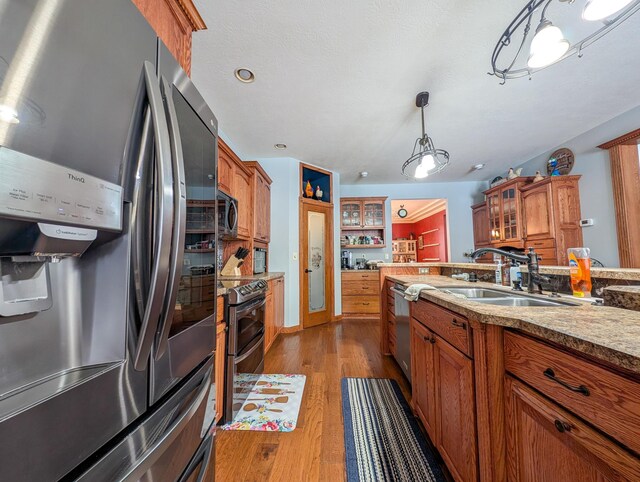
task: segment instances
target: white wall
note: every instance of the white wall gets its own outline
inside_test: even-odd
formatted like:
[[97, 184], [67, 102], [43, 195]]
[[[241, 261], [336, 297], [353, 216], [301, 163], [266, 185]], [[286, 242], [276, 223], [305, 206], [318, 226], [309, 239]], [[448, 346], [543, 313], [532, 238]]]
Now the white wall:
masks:
[[[269, 246], [269, 271], [280, 271], [285, 273], [285, 327], [300, 325], [299, 312], [300, 301], [299, 256], [299, 167], [300, 161], [293, 158], [266, 158], [258, 160], [273, 182], [271, 186], [271, 240]], [[341, 288], [339, 238], [334, 235], [334, 298], [335, 302], [334, 309], [336, 315], [341, 314]], [[333, 177], [334, 201], [340, 197], [339, 175], [334, 172]], [[338, 221], [339, 209], [334, 209], [334, 227]], [[294, 260], [294, 254], [298, 259]]]
[[619, 264], [613, 195], [612, 188], [609, 155], [607, 150], [598, 149], [597, 146], [636, 129], [640, 128], [640, 106], [639, 106], [553, 148], [518, 166], [523, 168], [523, 175], [533, 175], [538, 169], [546, 176], [546, 163], [551, 154], [560, 147], [569, 147], [575, 153], [575, 164], [571, 174], [583, 175], [579, 182], [581, 211], [582, 218], [594, 218], [595, 226], [582, 228], [584, 244], [591, 249], [591, 255], [601, 261], [608, 267], [618, 267]]
[[391, 200], [398, 199], [447, 199], [447, 217], [449, 228], [449, 238], [450, 261], [455, 262], [469, 261], [462, 254], [473, 250], [473, 236], [472, 215], [470, 207], [478, 198], [480, 191], [486, 188], [485, 182], [426, 183], [408, 182], [404, 184], [386, 184], [374, 185], [368, 184], [341, 185], [341, 197], [372, 197], [387, 196], [386, 211], [386, 248], [376, 249], [353, 249], [354, 257], [365, 255], [367, 259], [392, 259], [392, 249], [390, 239], [392, 231]]

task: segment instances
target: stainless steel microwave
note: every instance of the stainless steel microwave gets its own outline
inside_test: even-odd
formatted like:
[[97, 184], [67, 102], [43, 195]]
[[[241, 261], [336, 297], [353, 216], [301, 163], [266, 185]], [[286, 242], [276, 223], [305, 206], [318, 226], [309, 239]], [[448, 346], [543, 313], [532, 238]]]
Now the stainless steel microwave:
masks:
[[238, 208], [236, 199], [218, 190], [217, 195], [217, 209], [218, 231], [218, 236], [223, 239], [237, 239]]

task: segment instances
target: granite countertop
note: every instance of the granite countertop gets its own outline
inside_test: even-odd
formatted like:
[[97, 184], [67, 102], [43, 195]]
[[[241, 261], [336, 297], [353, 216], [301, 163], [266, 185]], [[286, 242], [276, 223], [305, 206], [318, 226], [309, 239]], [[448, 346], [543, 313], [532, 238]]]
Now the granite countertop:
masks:
[[265, 280], [267, 281], [284, 277], [285, 273], [283, 272], [268, 272], [254, 275], [245, 275], [229, 277], [222, 276], [218, 277], [217, 296], [222, 296], [226, 294], [228, 288], [238, 286], [244, 282], [256, 280]]
[[[443, 267], [459, 269], [484, 270], [493, 271], [497, 268], [497, 264], [481, 263], [379, 263], [378, 268], [397, 267]], [[640, 269], [618, 268], [601, 268], [591, 267], [591, 274], [593, 278], [599, 278], [640, 282]], [[570, 268], [567, 266], [540, 266], [539, 270], [540, 274], [570, 276]], [[528, 273], [528, 268], [525, 263], [520, 266], [522, 272]]]
[[[573, 297], [564, 297], [565, 300], [577, 302], [577, 306], [548, 307], [511, 307], [483, 304], [461, 298], [436, 290], [422, 290], [420, 297], [480, 323], [485, 323], [517, 329], [579, 351], [596, 358], [640, 374], [640, 312], [605, 306], [595, 306]], [[488, 283], [470, 283], [441, 276], [422, 275], [418, 276], [391, 275], [386, 277], [406, 286], [415, 283], [426, 283], [435, 287], [462, 286], [494, 288], [506, 288]]]
[[612, 286], [604, 288], [604, 296], [605, 306], [623, 307], [631, 310], [640, 311], [640, 286]]

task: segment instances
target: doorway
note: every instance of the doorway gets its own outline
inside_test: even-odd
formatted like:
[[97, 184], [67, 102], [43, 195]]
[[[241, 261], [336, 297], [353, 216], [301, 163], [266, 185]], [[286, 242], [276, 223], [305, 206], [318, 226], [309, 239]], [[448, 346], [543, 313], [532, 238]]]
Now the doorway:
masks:
[[333, 247], [333, 206], [311, 200], [300, 199], [300, 247], [301, 315], [302, 327], [307, 328], [329, 322], [332, 318], [334, 301], [333, 281], [334, 276]]
[[392, 218], [392, 250], [394, 263], [421, 262], [448, 262], [449, 258], [448, 224], [447, 219], [447, 199], [413, 199], [411, 200], [391, 200]]

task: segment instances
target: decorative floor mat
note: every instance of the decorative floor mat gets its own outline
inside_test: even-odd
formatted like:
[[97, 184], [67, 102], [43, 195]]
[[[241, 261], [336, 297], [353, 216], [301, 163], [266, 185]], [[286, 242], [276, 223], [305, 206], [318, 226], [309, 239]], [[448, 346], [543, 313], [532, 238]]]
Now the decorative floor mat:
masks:
[[396, 381], [388, 379], [342, 378], [342, 395], [347, 476], [348, 482], [445, 482], [445, 478], [416, 421]]
[[220, 427], [223, 430], [279, 431], [284, 432], [293, 431], [296, 427], [306, 379], [305, 375], [277, 374], [266, 374], [260, 376], [257, 382], [251, 381], [255, 385], [233, 421]]

